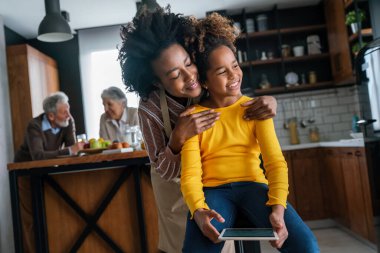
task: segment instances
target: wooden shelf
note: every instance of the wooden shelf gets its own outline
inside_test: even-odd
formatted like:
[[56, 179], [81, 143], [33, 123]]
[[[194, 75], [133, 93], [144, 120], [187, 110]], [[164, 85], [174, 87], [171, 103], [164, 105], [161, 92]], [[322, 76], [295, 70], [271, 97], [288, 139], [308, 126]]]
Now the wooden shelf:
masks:
[[245, 33], [240, 34], [240, 39], [248, 37], [249, 38], [267, 37], [272, 36], [278, 35], [279, 33], [284, 34], [290, 34], [294, 33], [307, 32], [321, 30], [326, 28], [326, 24], [322, 24], [318, 25], [314, 25], [297, 27], [289, 28], [276, 29], [259, 32]]
[[296, 62], [305, 61], [321, 59], [325, 58], [329, 58], [330, 56], [330, 54], [328, 53], [323, 53], [319, 54], [307, 55], [295, 57], [290, 57], [284, 58], [284, 62]]
[[[364, 28], [366, 29], [362, 29], [361, 32], [362, 37], [371, 37], [373, 35], [372, 30], [372, 28]], [[349, 38], [349, 41], [352, 42], [358, 39], [359, 37], [359, 33], [354, 33], [356, 34], [352, 34]]]
[[258, 60], [240, 63], [240, 67], [244, 68], [252, 65], [253, 66], [265, 65], [276, 64], [281, 63], [282, 61], [286, 63], [289, 62], [298, 62], [315, 60], [320, 59], [327, 58], [331, 57], [329, 53], [323, 53], [321, 54], [307, 55], [296, 57], [277, 58], [273, 59], [263, 60]]
[[286, 28], [280, 29], [280, 33], [285, 34], [297, 33], [304, 32], [314, 31], [326, 29], [326, 25], [325, 24], [321, 24], [322, 25], [301, 26], [303, 27]]
[[287, 87], [283, 86], [270, 88], [268, 89], [255, 89], [255, 94], [258, 95], [262, 95], [277, 94], [282, 93], [295, 92], [313, 90], [330, 88], [334, 87], [334, 85], [333, 81], [326, 81], [324, 82], [320, 82], [313, 84], [302, 84], [297, 86]]
[[244, 33], [240, 34], [240, 37], [238, 38], [246, 38], [246, 37], [250, 38], [261, 37], [274, 36], [278, 34], [279, 30], [266, 30], [268, 31], [256, 32], [248, 33]]

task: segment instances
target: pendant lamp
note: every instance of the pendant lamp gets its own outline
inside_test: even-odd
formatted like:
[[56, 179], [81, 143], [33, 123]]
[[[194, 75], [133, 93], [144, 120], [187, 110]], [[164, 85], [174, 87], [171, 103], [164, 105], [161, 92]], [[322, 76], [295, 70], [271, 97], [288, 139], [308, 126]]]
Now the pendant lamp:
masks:
[[147, 12], [153, 12], [158, 8], [160, 8], [160, 5], [155, 1], [157, 0], [143, 0], [139, 2], [136, 2], [137, 10], [136, 17], [140, 15], [143, 9], [144, 9], [143, 6], [149, 11]]
[[67, 22], [61, 13], [60, 8], [59, 0], [45, 0], [45, 5], [46, 15], [41, 22], [38, 29], [38, 35], [37, 39], [41, 41], [48, 42], [61, 42], [69, 40], [73, 38], [69, 24]]

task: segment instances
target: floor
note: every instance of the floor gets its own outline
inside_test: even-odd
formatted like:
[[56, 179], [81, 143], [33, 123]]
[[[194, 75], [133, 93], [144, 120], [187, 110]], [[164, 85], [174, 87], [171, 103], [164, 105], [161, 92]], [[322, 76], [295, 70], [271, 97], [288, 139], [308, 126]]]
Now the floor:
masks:
[[[317, 238], [319, 245], [321, 253], [376, 253], [376, 250], [361, 242], [344, 231], [338, 228], [325, 228], [323, 229], [314, 229], [313, 232]], [[268, 242], [261, 242], [261, 253], [274, 253], [279, 251], [272, 248]]]

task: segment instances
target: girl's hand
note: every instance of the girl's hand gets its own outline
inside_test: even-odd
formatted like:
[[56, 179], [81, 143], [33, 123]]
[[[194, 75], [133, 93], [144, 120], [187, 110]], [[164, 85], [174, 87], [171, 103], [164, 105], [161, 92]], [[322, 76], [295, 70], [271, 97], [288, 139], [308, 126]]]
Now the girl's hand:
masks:
[[246, 107], [244, 116], [243, 116], [245, 120], [262, 120], [272, 118], [276, 115], [277, 106], [277, 102], [275, 98], [271, 96], [261, 96], [241, 104], [241, 106]]
[[211, 225], [211, 221], [214, 217], [218, 222], [224, 223], [224, 218], [218, 213], [214, 210], [198, 209], [194, 212], [194, 219], [201, 231], [202, 231], [203, 235], [210, 239], [211, 241], [215, 243], [219, 242], [218, 238], [220, 234], [212, 224]]
[[272, 212], [269, 217], [270, 222], [272, 225], [273, 229], [277, 232], [279, 239], [274, 241], [270, 241], [271, 245], [276, 248], [281, 248], [288, 236], [288, 232], [284, 220], [284, 212], [285, 210], [283, 206], [279, 205], [275, 205], [273, 206], [272, 207]]
[[219, 118], [220, 113], [215, 112], [211, 110], [204, 111], [193, 114], [190, 113], [194, 110], [194, 107], [190, 107], [180, 114], [176, 123], [176, 125], [172, 132], [168, 145], [172, 149], [173, 153], [179, 153], [182, 147], [186, 140], [212, 127]]

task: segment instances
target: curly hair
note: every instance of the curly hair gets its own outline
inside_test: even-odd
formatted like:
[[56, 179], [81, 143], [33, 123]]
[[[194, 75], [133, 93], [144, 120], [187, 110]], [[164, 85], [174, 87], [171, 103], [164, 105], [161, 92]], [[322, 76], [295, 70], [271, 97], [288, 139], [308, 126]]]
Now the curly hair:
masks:
[[195, 36], [195, 30], [193, 25], [192, 18], [185, 17], [181, 14], [175, 14], [170, 12], [170, 5], [165, 8], [158, 8], [154, 13], [144, 10], [139, 16], [134, 18], [133, 21], [121, 27], [121, 32], [122, 44], [119, 50], [118, 61], [119, 59], [122, 71], [122, 78], [127, 90], [133, 92], [137, 92], [141, 98], [146, 99], [153, 90], [158, 89], [154, 84], [157, 80], [153, 72], [151, 63], [160, 56], [161, 52], [174, 44], [180, 44], [187, 52], [192, 46], [192, 42]]
[[198, 67], [199, 81], [203, 84], [206, 80], [206, 73], [209, 68], [208, 58], [211, 52], [218, 47], [223, 45], [229, 47], [236, 55], [236, 49], [234, 45], [236, 39], [239, 35], [240, 31], [232, 25], [233, 21], [216, 13], [212, 13], [205, 18], [201, 20], [192, 20], [193, 24], [196, 28], [196, 37], [191, 48], [192, 52], [191, 53], [193, 56]]

